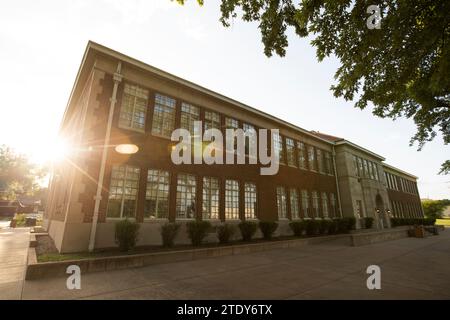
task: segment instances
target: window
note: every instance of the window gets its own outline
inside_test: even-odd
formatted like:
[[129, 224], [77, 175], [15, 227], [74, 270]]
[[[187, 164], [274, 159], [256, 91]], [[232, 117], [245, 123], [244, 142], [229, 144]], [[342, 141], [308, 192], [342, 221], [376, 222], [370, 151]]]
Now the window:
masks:
[[257, 217], [256, 212], [257, 214], [257, 192], [256, 185], [252, 183], [245, 183], [245, 219], [256, 219]]
[[296, 165], [295, 160], [296, 162], [295, 155], [295, 143], [293, 139], [287, 138], [286, 139], [286, 143], [287, 161], [288, 165], [294, 166]]
[[199, 121], [200, 117], [200, 109], [197, 107], [183, 102], [181, 108], [181, 112], [180, 127], [189, 131], [192, 137], [196, 134], [194, 131], [194, 123], [195, 121]]
[[353, 155], [353, 159], [354, 173], [356, 177], [360, 177], [360, 174], [358, 166], [358, 159], [357, 157]]
[[226, 220], [231, 219], [239, 219], [239, 185], [238, 181], [234, 180], [226, 180], [225, 185], [225, 218]]
[[225, 124], [226, 128], [237, 129], [239, 128], [239, 124], [238, 120], [231, 118], [227, 118], [229, 117], [225, 118]]
[[305, 146], [303, 142], [297, 142], [298, 156], [298, 164], [300, 168], [305, 169], [306, 169], [306, 165], [305, 150]]
[[274, 149], [277, 154], [278, 154], [280, 163], [285, 163], [284, 155], [283, 142], [283, 138], [282, 136], [278, 134], [274, 134], [273, 138], [274, 140]]
[[169, 192], [169, 173], [166, 171], [149, 169], [147, 177], [147, 184], [145, 204], [144, 213], [144, 218], [157, 219], [155, 218], [168, 219]]
[[141, 131], [145, 131], [145, 121], [147, 108], [148, 98], [148, 90], [139, 87], [134, 85], [125, 84], [120, 112], [119, 121], [119, 127], [122, 128], [135, 129]]
[[115, 165], [112, 169], [107, 213], [107, 217], [117, 218], [128, 217], [134, 217], [136, 208], [136, 203], [139, 185], [139, 178], [140, 170], [138, 167], [130, 166], [119, 166]]
[[336, 200], [335, 195], [334, 193], [330, 193], [330, 209], [332, 210], [330, 210], [333, 217], [334, 217], [338, 216], [336, 214]]
[[323, 191], [321, 195], [322, 205], [323, 217], [326, 218], [328, 218], [329, 214], [328, 209], [328, 201], [327, 194], [324, 192]]
[[203, 177], [203, 190], [202, 209], [202, 213], [203, 219], [219, 219], [219, 181], [217, 178], [209, 177]]
[[333, 174], [333, 172], [332, 167], [333, 169], [331, 154], [330, 152], [325, 152], [325, 173], [329, 174]]
[[319, 172], [322, 173], [324, 172], [323, 159], [322, 150], [318, 149], [316, 149], [317, 158], [318, 168]]
[[283, 219], [287, 218], [287, 205], [286, 192], [284, 187], [277, 187], [276, 192], [277, 197], [277, 201], [278, 217]]
[[309, 146], [307, 147], [308, 155], [308, 161], [309, 169], [315, 171], [317, 170], [316, 166], [315, 157], [314, 147], [313, 146]]
[[179, 218], [189, 218], [187, 219], [195, 218], [196, 206], [196, 178], [194, 175], [186, 174], [178, 174], [177, 181], [176, 209], [176, 217]]
[[301, 190], [301, 200], [303, 216], [306, 217], [308, 217], [309, 205], [309, 198], [308, 191], [306, 190]]
[[319, 204], [318, 193], [316, 191], [312, 191], [312, 204], [313, 214], [313, 218], [319, 217]]
[[363, 163], [361, 158], [358, 157], [357, 159], [358, 165], [359, 177], [364, 177]]
[[175, 99], [164, 96], [160, 94], [155, 94], [155, 104], [153, 116], [152, 133], [168, 137], [170, 137], [174, 129], [175, 121], [175, 111], [176, 103]]
[[210, 111], [205, 111], [204, 129], [206, 130], [214, 128], [221, 130], [220, 116], [218, 113]]
[[291, 190], [290, 188], [290, 203], [291, 215], [291, 219], [298, 219], [299, 217], [299, 199], [297, 190], [292, 188]]
[[[257, 133], [254, 127], [252, 125], [245, 123], [244, 122], [243, 127], [244, 134], [246, 134], [245, 139], [245, 155], [249, 156], [250, 146], [252, 144], [253, 144], [255, 148], [254, 147], [255, 152], [257, 151]], [[255, 157], [256, 156], [258, 155], [255, 153]]]
[[363, 159], [364, 171], [364, 177], [369, 178], [368, 162], [367, 160]]
[[375, 180], [379, 181], [379, 177], [378, 166], [376, 163], [372, 163], [373, 167], [373, 171], [375, 176]]

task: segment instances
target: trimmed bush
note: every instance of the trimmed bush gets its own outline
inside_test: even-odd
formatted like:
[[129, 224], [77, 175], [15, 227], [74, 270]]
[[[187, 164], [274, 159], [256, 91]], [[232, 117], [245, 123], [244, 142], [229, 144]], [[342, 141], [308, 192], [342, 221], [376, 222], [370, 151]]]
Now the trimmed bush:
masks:
[[216, 231], [219, 242], [223, 244], [228, 243], [231, 237], [234, 235], [235, 231], [235, 227], [234, 225], [223, 223], [225, 224], [220, 225], [216, 227]]
[[324, 219], [319, 221], [318, 222], [318, 228], [319, 234], [324, 234], [328, 233], [329, 228], [331, 220]]
[[200, 221], [191, 221], [186, 224], [188, 236], [190, 239], [193, 246], [199, 246], [207, 235], [208, 231], [211, 227], [211, 223], [208, 221], [204, 221], [198, 220]]
[[328, 234], [333, 235], [331, 234], [336, 234], [337, 232], [337, 223], [335, 219], [331, 220], [329, 220], [328, 233]]
[[368, 229], [372, 228], [373, 223], [374, 219], [371, 217], [365, 217], [364, 220], [365, 228]]
[[301, 237], [305, 229], [305, 221], [293, 221], [289, 223], [289, 225], [291, 229], [296, 237]]
[[173, 247], [174, 243], [174, 240], [178, 232], [180, 227], [180, 223], [175, 223], [171, 222], [173, 223], [166, 223], [162, 225], [160, 230], [161, 236], [162, 237], [163, 247]]
[[356, 218], [352, 217], [344, 217], [346, 218], [342, 218], [346, 221], [347, 225], [347, 229], [348, 231], [356, 229], [355, 228], [356, 222]]
[[349, 231], [348, 226], [349, 226], [348, 222], [344, 219], [343, 218], [339, 218], [335, 220], [336, 222], [337, 229], [337, 233], [347, 233]]
[[313, 220], [305, 220], [305, 225], [306, 235], [311, 236], [316, 235], [318, 232], [319, 226], [318, 221], [311, 219]]
[[125, 219], [115, 223], [115, 241], [118, 245], [120, 250], [125, 252], [130, 250], [134, 248], [137, 242], [138, 237], [138, 233], [140, 225], [136, 222]]
[[272, 236], [278, 227], [278, 223], [277, 222], [269, 221], [260, 221], [259, 223], [259, 227], [263, 235], [264, 240], [268, 240], [272, 239]]
[[256, 222], [246, 221], [242, 221], [244, 222], [239, 223], [239, 227], [243, 241], [251, 241], [251, 240], [256, 232], [258, 226]]
[[415, 225], [432, 225], [436, 222], [434, 218], [391, 218], [391, 225], [394, 227], [400, 226]]

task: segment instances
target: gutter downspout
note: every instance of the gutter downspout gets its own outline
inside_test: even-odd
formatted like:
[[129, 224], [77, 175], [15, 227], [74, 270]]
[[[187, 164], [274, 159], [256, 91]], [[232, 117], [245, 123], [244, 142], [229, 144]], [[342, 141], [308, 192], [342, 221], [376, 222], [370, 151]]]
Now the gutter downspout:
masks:
[[336, 155], [335, 151], [335, 147], [333, 144], [332, 151], [333, 149], [332, 155], [334, 171], [335, 175], [335, 179], [337, 194], [338, 203], [340, 215], [341, 219], [343, 216], [341, 202], [340, 192], [338, 179], [337, 172], [335, 157]]
[[114, 85], [112, 95], [110, 99], [110, 106], [107, 126], [103, 148], [102, 155], [101, 164], [97, 186], [96, 194], [94, 198], [95, 202], [90, 235], [88, 249], [90, 253], [94, 250], [98, 218], [100, 202], [102, 198], [101, 196], [103, 185], [105, 169], [111, 130], [115, 106], [117, 99], [116, 99], [118, 87], [119, 84], [122, 80], [123, 76], [121, 72], [122, 63], [119, 60], [116, 71], [113, 76]]

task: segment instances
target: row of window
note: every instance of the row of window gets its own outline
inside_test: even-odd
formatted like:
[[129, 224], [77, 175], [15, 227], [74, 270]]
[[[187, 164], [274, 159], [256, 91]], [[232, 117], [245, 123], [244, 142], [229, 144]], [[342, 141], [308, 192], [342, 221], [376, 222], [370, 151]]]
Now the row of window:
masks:
[[279, 154], [280, 163], [285, 164], [303, 169], [308, 169], [312, 171], [317, 171], [324, 174], [334, 175], [334, 169], [331, 152], [325, 151], [310, 145], [307, 145], [302, 142], [289, 138], [285, 138], [278, 134], [274, 139], [274, 144], [276, 152]]
[[423, 216], [422, 211], [421, 205], [419, 203], [403, 202], [395, 201], [391, 201], [392, 214], [397, 218], [419, 218]]
[[418, 195], [418, 191], [416, 183], [413, 181], [405, 179], [387, 172], [385, 172], [385, 175], [387, 183], [388, 188], [394, 190], [401, 191], [407, 193], [414, 194]]
[[[107, 216], [112, 218], [131, 217], [135, 216], [139, 187], [140, 168], [128, 165], [122, 166], [117, 165], [112, 168]], [[169, 213], [170, 175], [168, 171], [153, 169], [149, 169], [147, 173], [147, 181], [145, 197], [144, 218], [153, 219], [168, 219]], [[300, 197], [296, 188], [289, 188], [289, 207], [291, 219], [299, 219], [301, 211], [303, 217], [319, 217], [319, 204], [320, 202], [323, 217], [336, 216], [336, 199], [334, 193], [328, 194], [324, 192], [320, 194], [316, 191], [311, 192], [312, 207], [310, 208], [310, 196], [307, 190], [301, 190]], [[195, 175], [182, 173], [177, 175], [176, 198], [176, 218], [192, 219], [196, 217], [196, 211], [197, 179]], [[204, 176], [202, 182], [201, 212], [203, 219], [219, 219], [220, 189], [220, 183], [218, 178]], [[237, 180], [227, 179], [225, 183], [225, 198], [224, 207], [226, 220], [240, 219], [240, 191], [241, 185]], [[255, 184], [246, 181], [243, 185], [244, 199], [244, 213], [245, 219], [257, 219], [257, 188]], [[285, 187], [276, 187], [278, 218], [288, 218], [287, 192]]]
[[[112, 218], [129, 217], [135, 216], [138, 195], [140, 168], [127, 165], [125, 166], [113, 166], [112, 170], [107, 215]], [[147, 173], [147, 181], [144, 212], [144, 217], [152, 219], [167, 219], [169, 214], [170, 175], [168, 171], [153, 169], [149, 169]], [[176, 192], [176, 217], [190, 219], [196, 217], [196, 199], [197, 183], [196, 176], [189, 174], [178, 174]], [[203, 177], [202, 200], [202, 218], [207, 219], [219, 219], [219, 202], [220, 188], [219, 179], [214, 177]], [[225, 219], [239, 219], [239, 205], [240, 183], [235, 180], [225, 180]], [[257, 189], [254, 183], [244, 182], [244, 214], [246, 219], [256, 219], [257, 209]]]
[[[292, 220], [300, 218], [300, 212], [302, 213], [302, 217], [309, 218], [315, 218], [319, 217], [319, 195], [317, 191], [312, 191], [311, 194], [312, 205], [310, 208], [310, 197], [307, 190], [301, 190], [300, 197], [296, 188], [289, 188], [289, 199], [286, 190], [286, 188], [282, 186], [278, 186], [276, 189], [277, 205], [278, 218], [284, 219], [288, 219], [288, 200], [289, 202], [290, 216]], [[324, 218], [328, 218], [330, 214], [334, 217], [336, 216], [336, 199], [334, 193], [329, 193], [329, 203], [328, 200], [328, 196], [326, 192], [321, 192], [320, 203], [322, 210], [322, 215]]]
[[[331, 153], [300, 142], [293, 139], [276, 135], [274, 139], [275, 152], [277, 152], [281, 163], [326, 174], [334, 175], [334, 169], [332, 161]], [[125, 85], [119, 119], [119, 127], [144, 132], [146, 115], [149, 96], [149, 91], [130, 84]], [[171, 134], [175, 127], [176, 113], [176, 100], [166, 96], [156, 93], [155, 96], [155, 105], [153, 115], [151, 132], [153, 134], [170, 138]], [[193, 137], [199, 133], [194, 132], [194, 121], [203, 121], [204, 130], [215, 128], [221, 130], [221, 115], [216, 112], [205, 110], [204, 115], [204, 119], [201, 119], [201, 113], [199, 107], [183, 102], [181, 102], [180, 127], [189, 131]], [[240, 128], [239, 121], [229, 117], [225, 117], [225, 128], [237, 129]], [[247, 123], [243, 123], [242, 128], [244, 132], [255, 131], [255, 127]], [[246, 136], [245, 146], [246, 154], [248, 154], [249, 144], [249, 138]]]
[[366, 159], [361, 158], [357, 156], [353, 155], [353, 162], [355, 171], [355, 175], [360, 178], [366, 178], [378, 181], [380, 180], [378, 168], [378, 166], [376, 163]]

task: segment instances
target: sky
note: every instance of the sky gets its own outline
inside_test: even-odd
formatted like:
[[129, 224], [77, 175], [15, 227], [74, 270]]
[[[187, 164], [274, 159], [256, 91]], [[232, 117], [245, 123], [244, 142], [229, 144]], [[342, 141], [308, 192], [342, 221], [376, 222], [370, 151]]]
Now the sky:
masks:
[[49, 159], [55, 144], [59, 125], [88, 40], [94, 41], [161, 69], [220, 93], [304, 128], [342, 137], [385, 157], [388, 164], [398, 167], [419, 177], [418, 186], [422, 198], [450, 198], [450, 176], [438, 175], [440, 164], [450, 157], [450, 148], [444, 144], [440, 135], [418, 152], [417, 146], [409, 147], [409, 141], [415, 132], [415, 125], [411, 119], [381, 119], [373, 116], [370, 109], [360, 110], [353, 107], [353, 103], [335, 98], [330, 90], [338, 64], [337, 59], [331, 58], [319, 63], [308, 39], [297, 38], [290, 30], [287, 54], [282, 58], [275, 56], [268, 58], [264, 55], [257, 24], [234, 20], [229, 28], [223, 27], [219, 20], [220, 14], [219, 1], [206, 1], [202, 8], [195, 0], [191, 0], [183, 7], [169, 0], [28, 0], [16, 0], [0, 2], [0, 144], [7, 144], [19, 152], [29, 154], [33, 161], [42, 163]]

